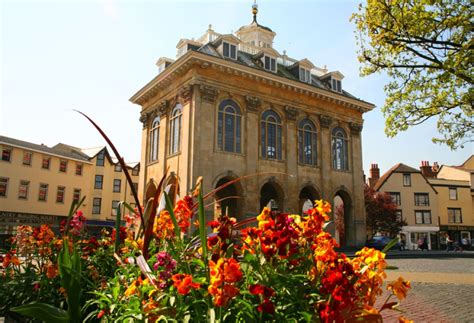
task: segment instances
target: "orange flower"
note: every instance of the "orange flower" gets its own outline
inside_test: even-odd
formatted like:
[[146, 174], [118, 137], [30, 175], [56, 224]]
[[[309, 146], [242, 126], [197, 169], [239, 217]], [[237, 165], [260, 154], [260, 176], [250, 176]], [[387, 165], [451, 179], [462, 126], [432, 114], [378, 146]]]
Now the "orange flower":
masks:
[[178, 200], [174, 209], [174, 213], [176, 217], [178, 224], [178, 225], [181, 229], [182, 232], [186, 232], [190, 225], [190, 220], [193, 214], [192, 210], [189, 207], [187, 202], [183, 199], [179, 200]]
[[137, 293], [137, 285], [138, 285], [137, 281], [134, 281], [133, 283], [129, 285], [129, 286], [125, 292], [124, 295], [126, 296], [130, 296]]
[[46, 265], [46, 275], [48, 279], [52, 279], [56, 277], [58, 274], [58, 269], [57, 265], [53, 264], [48, 264], [50, 265]]
[[153, 227], [153, 231], [157, 238], [162, 239], [168, 239], [174, 236], [174, 226], [170, 216], [169, 212], [165, 210], [163, 210], [155, 219]]
[[415, 322], [413, 320], [409, 320], [402, 316], [401, 315], [398, 319], [398, 322], [401, 323], [411, 323]]
[[232, 284], [241, 280], [243, 275], [240, 269], [240, 264], [233, 258], [225, 259], [227, 258], [220, 258], [217, 262], [209, 261], [211, 279], [211, 283], [208, 288], [209, 293], [214, 296], [214, 305], [221, 307], [225, 307], [231, 299], [235, 297], [239, 293], [239, 289]]
[[397, 280], [387, 285], [387, 289], [392, 291], [396, 296], [399, 300], [403, 300], [407, 295], [408, 289], [412, 288], [411, 287], [409, 281], [405, 280], [401, 277], [400, 276]]
[[201, 285], [197, 283], [193, 283], [192, 278], [192, 276], [187, 274], [176, 274], [172, 276], [173, 284], [174, 287], [177, 288], [178, 293], [182, 295], [188, 295], [191, 290], [191, 288], [195, 289], [199, 289]]

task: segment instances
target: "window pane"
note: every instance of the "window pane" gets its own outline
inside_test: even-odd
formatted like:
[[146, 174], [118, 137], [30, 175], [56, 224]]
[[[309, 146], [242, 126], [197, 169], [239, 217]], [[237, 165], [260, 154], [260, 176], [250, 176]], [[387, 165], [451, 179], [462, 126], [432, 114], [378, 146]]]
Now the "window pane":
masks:
[[32, 153], [28, 152], [24, 152], [23, 157], [23, 164], [26, 165], [31, 165]]
[[224, 114], [223, 112], [219, 112], [218, 115], [218, 126], [217, 133], [218, 149], [223, 150], [223, 122]]
[[229, 44], [225, 42], [223, 44], [223, 56], [225, 57], [229, 57]]
[[18, 198], [23, 199], [27, 199], [28, 195], [29, 185], [29, 181], [20, 181], [19, 192]]
[[233, 152], [234, 150], [234, 138], [235, 124], [234, 115], [226, 114], [225, 117], [225, 151]]
[[241, 153], [241, 118], [242, 117], [238, 116], [236, 118], [236, 151], [237, 153]]
[[276, 60], [272, 58], [271, 61], [271, 70], [274, 71], [276, 70]]
[[423, 217], [422, 212], [417, 212], [419, 211], [415, 212], [416, 222], [417, 223], [423, 223]]
[[11, 157], [11, 149], [3, 148], [2, 153], [2, 161], [10, 161]]
[[431, 213], [428, 211], [424, 211], [423, 214], [423, 219], [425, 224], [431, 224]]
[[457, 189], [455, 188], [449, 188], [449, 196], [450, 200], [457, 200]]
[[59, 186], [58, 185], [57, 196], [56, 202], [59, 203], [63, 203], [64, 201], [64, 199], [65, 187]]
[[298, 133], [298, 155], [299, 161], [300, 163], [304, 163], [304, 144], [303, 137], [304, 133], [303, 130], [299, 130]]
[[42, 168], [45, 169], [49, 169], [50, 167], [50, 158], [48, 157], [43, 157], [42, 162]]
[[236, 59], [236, 47], [235, 45], [231, 45], [231, 58]]
[[6, 197], [7, 195], [8, 181], [10, 180], [7, 178], [0, 178], [0, 197]]
[[48, 184], [40, 184], [39, 191], [38, 200], [41, 201], [46, 201], [47, 199]]

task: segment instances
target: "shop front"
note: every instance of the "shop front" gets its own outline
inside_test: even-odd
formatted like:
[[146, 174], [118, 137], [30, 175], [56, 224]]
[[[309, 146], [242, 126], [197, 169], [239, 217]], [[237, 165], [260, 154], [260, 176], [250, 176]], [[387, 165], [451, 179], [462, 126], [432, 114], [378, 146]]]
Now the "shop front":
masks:
[[440, 225], [439, 241], [440, 241], [441, 248], [446, 249], [446, 237], [449, 236], [454, 243], [459, 246], [466, 250], [470, 250], [473, 249], [474, 241], [474, 226], [450, 225]]
[[437, 226], [403, 226], [400, 236], [404, 235], [406, 242], [406, 248], [409, 250], [415, 250], [419, 249], [419, 244], [425, 241], [427, 246], [428, 250], [435, 250], [439, 249], [438, 237], [439, 227]]

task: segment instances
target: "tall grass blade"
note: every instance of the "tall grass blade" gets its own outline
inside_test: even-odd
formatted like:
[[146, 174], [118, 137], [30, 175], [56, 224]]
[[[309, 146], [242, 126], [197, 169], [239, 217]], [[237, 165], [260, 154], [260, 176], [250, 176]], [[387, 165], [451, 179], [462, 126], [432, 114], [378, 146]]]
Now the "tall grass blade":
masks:
[[101, 128], [89, 117], [84, 113], [78, 110], [74, 110], [82, 115], [91, 122], [98, 131], [106, 141], [114, 153], [115, 157], [117, 158], [126, 177], [128, 183], [132, 192], [135, 202], [138, 207], [139, 212], [142, 222], [144, 221], [143, 214], [137, 192], [135, 188], [131, 177], [127, 169], [127, 166], [116, 148], [112, 142]]

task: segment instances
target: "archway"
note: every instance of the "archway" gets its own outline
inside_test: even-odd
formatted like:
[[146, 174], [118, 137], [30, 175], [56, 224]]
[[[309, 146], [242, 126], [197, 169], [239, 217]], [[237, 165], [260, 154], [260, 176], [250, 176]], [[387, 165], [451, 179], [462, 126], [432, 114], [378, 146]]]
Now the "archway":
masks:
[[332, 219], [334, 222], [334, 236], [336, 240], [341, 246], [345, 246], [353, 240], [352, 233], [351, 216], [352, 218], [352, 202], [349, 194], [345, 190], [341, 190], [335, 193], [332, 208]]
[[171, 172], [171, 173], [166, 180], [165, 185], [165, 190], [169, 185], [169, 190], [167, 194], [174, 205], [179, 197], [180, 192], [179, 187], [179, 180], [177, 175], [173, 172]]
[[[223, 188], [216, 192], [214, 196], [215, 200], [214, 209], [214, 216], [215, 218], [221, 214], [225, 214], [236, 219], [240, 219], [242, 215], [242, 194], [243, 190], [241, 184], [238, 182], [229, 185]], [[216, 189], [234, 179], [234, 178], [226, 176], [218, 180], [215, 186]]]
[[320, 195], [316, 189], [311, 185], [307, 185], [300, 191], [299, 198], [299, 211], [303, 214], [309, 209], [311, 209], [314, 205], [315, 200], [316, 200], [320, 199]]
[[282, 188], [274, 181], [269, 181], [262, 186], [260, 193], [260, 211], [265, 207], [267, 207], [274, 211], [278, 210], [279, 212], [284, 210], [283, 200], [284, 202], [284, 194]]
[[152, 179], [150, 179], [146, 185], [144, 198], [143, 205], [147, 205], [146, 204], [150, 198], [154, 198], [156, 194], [157, 188], [157, 187], [154, 180]]

